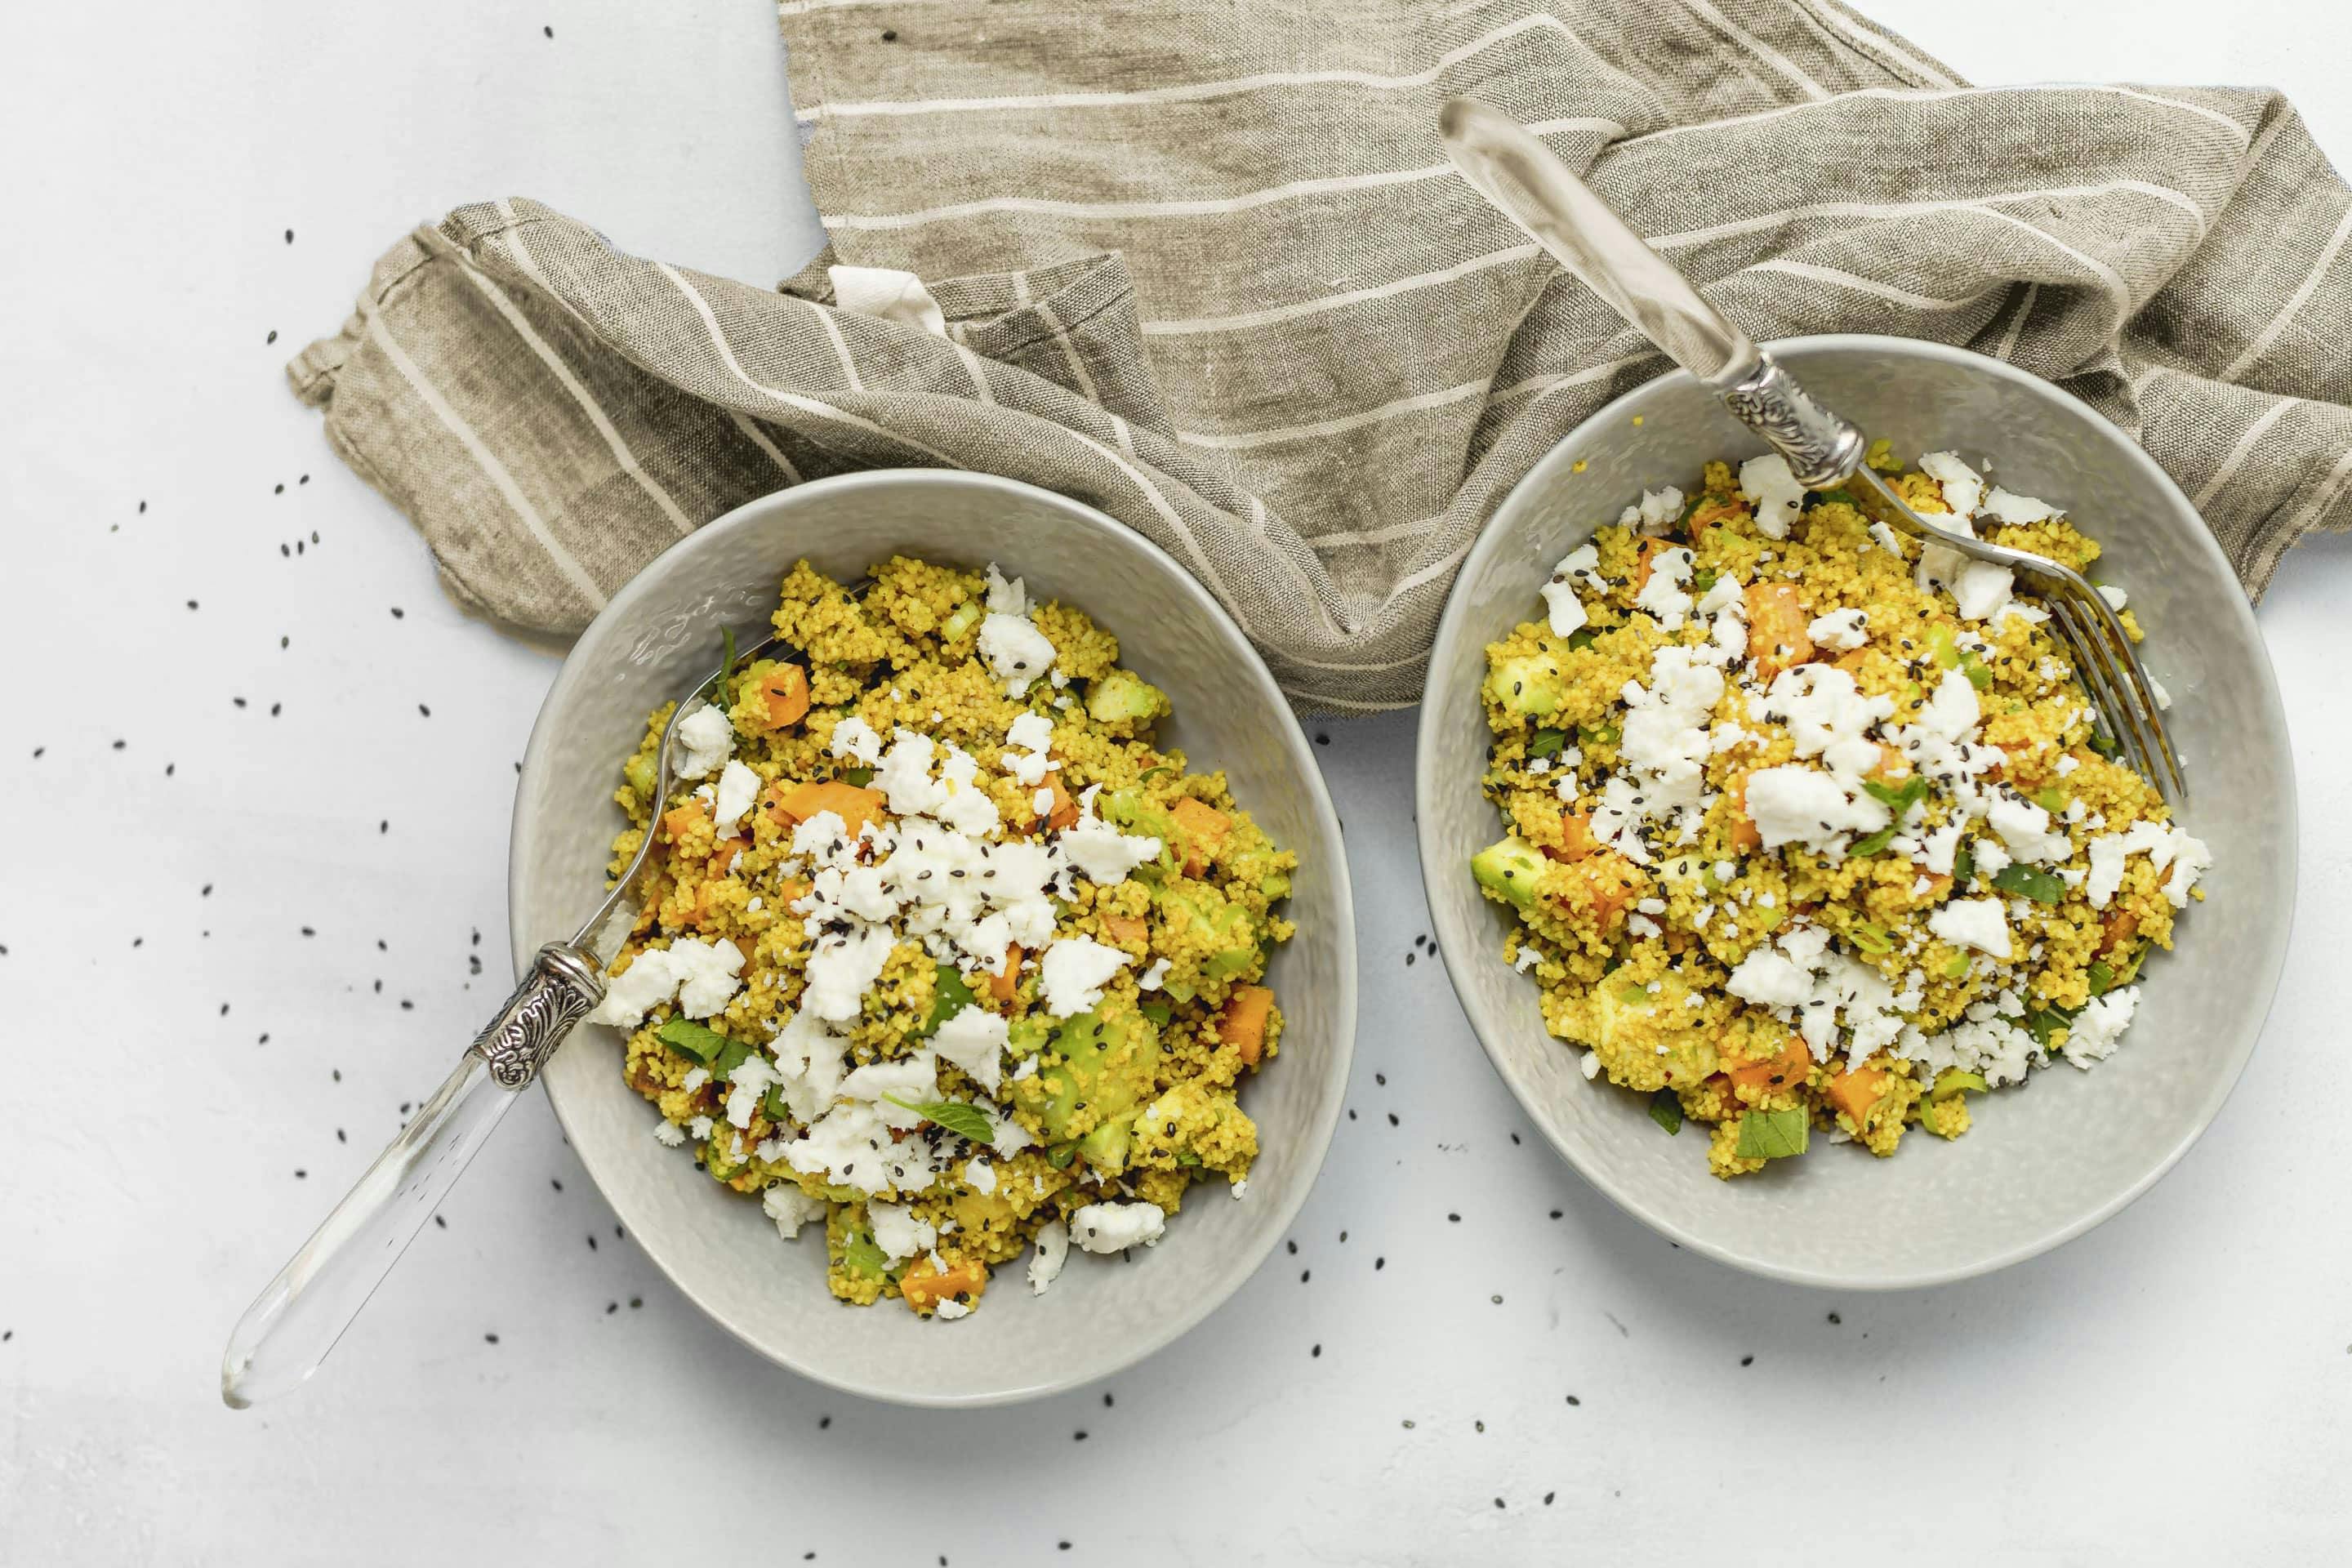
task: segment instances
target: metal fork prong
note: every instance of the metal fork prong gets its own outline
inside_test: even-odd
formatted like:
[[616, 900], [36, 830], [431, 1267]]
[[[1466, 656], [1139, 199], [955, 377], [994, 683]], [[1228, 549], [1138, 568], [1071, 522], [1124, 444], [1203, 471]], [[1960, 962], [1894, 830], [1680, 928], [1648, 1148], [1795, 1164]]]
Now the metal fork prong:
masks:
[[2102, 669], [2125, 700], [2142, 762], [2139, 771], [2167, 801], [2183, 787], [2176, 766], [2158, 766], [2173, 763], [2152, 691], [2129, 648], [2128, 637], [2102, 596], [2085, 582], [2081, 592], [2072, 596], [2083, 630], [2101, 661]]
[[2078, 672], [2110, 735], [2122, 748], [2127, 764], [2163, 794], [2164, 784], [2137, 713], [2137, 705], [2115, 667], [2111, 652], [2090, 623], [2085, 606], [2061, 586], [2049, 595], [2053, 615], [2063, 627]]

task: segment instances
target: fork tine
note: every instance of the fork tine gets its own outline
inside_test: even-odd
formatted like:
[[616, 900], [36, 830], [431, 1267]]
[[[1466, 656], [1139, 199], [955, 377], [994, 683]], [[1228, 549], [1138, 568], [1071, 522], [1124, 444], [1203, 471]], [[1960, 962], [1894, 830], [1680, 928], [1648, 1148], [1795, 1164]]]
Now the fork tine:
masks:
[[2092, 629], [2099, 634], [2099, 645], [2108, 652], [2126, 689], [2135, 699], [2145, 741], [2164, 763], [2178, 805], [2188, 803], [2189, 785], [2163, 720], [2156, 689], [2117, 615], [2095, 588], [2085, 583], [2084, 603]]
[[2053, 584], [2048, 597], [2054, 617], [2062, 625], [2077, 663], [2077, 672], [2093, 696], [2110, 735], [2118, 742], [2130, 766], [2151, 783], [2160, 796], [2166, 795], [2166, 782], [2157, 765], [2156, 755], [2147, 742], [2132, 696], [2124, 687], [2113, 661], [2112, 653], [2087, 623], [2088, 616], [2078, 598], [2063, 584]]

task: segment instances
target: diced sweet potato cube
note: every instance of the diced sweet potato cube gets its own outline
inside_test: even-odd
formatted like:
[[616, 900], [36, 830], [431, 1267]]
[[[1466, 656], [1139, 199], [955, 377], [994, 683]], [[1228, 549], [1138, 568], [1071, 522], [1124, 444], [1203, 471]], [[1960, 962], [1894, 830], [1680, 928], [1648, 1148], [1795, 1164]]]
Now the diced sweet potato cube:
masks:
[[1811, 1068], [1811, 1055], [1802, 1038], [1792, 1035], [1784, 1049], [1776, 1056], [1756, 1060], [1739, 1060], [1725, 1058], [1725, 1070], [1735, 1085], [1769, 1089], [1788, 1088], [1804, 1082]]
[[722, 878], [728, 875], [730, 865], [736, 854], [751, 847], [751, 839], [740, 835], [720, 841], [716, 847], [706, 866], [706, 875], [711, 878]]
[[1760, 832], [1747, 811], [1745, 802], [1747, 777], [1743, 774], [1733, 790], [1730, 837], [1734, 848], [1744, 853], [1761, 848], [1762, 843]]
[[2119, 910], [2109, 914], [2103, 922], [2101, 940], [2096, 951], [2099, 956], [2107, 957], [2127, 949], [2136, 940], [2139, 923], [2138, 917], [2134, 913]]
[[662, 818], [663, 831], [673, 844], [682, 840], [697, 825], [709, 821], [709, 812], [699, 801], [693, 801], [667, 811]]
[[1563, 815], [1561, 842], [1559, 847], [1545, 846], [1545, 853], [1555, 860], [1570, 863], [1581, 860], [1600, 851], [1601, 847], [1591, 831], [1591, 816], [1583, 813], [1567, 813]]
[[1145, 921], [1139, 918], [1115, 914], [1106, 914], [1100, 917], [1105, 935], [1117, 944], [1139, 943], [1145, 940], [1146, 929]]
[[764, 709], [766, 726], [771, 730], [782, 729], [800, 721], [808, 711], [811, 701], [810, 687], [805, 671], [797, 664], [780, 664], [761, 678], [757, 688]]
[[934, 1268], [928, 1257], [919, 1259], [899, 1277], [900, 1291], [909, 1308], [919, 1312], [932, 1311], [944, 1300], [960, 1296], [976, 1299], [984, 1293], [988, 1278], [986, 1267], [977, 1260], [964, 1260], [952, 1265], [943, 1272]]
[[1048, 830], [1062, 830], [1075, 826], [1080, 816], [1077, 805], [1064, 787], [1057, 771], [1047, 773], [1044, 787], [1051, 794], [1052, 804], [1043, 821], [1043, 826]]
[[1222, 812], [1189, 796], [1177, 800], [1171, 808], [1171, 815], [1183, 838], [1184, 858], [1182, 868], [1185, 876], [1198, 876], [1203, 872], [1232, 828], [1232, 819]]
[[1865, 1066], [1843, 1072], [1827, 1086], [1826, 1095], [1835, 1109], [1851, 1118], [1856, 1129], [1861, 1131], [1884, 1096], [1890, 1075], [1883, 1068]]
[[1744, 592], [1748, 621], [1748, 648], [1759, 679], [1768, 681], [1780, 672], [1812, 659], [1815, 650], [1808, 631], [1810, 621], [1798, 589], [1790, 584], [1751, 583]]
[[1260, 1062], [1274, 1000], [1273, 991], [1262, 985], [1245, 985], [1234, 988], [1216, 1023], [1220, 1039], [1235, 1047], [1243, 1061], [1253, 1068]]
[[864, 824], [881, 821], [887, 805], [884, 793], [835, 780], [799, 784], [783, 796], [778, 805], [782, 813], [796, 823], [805, 821], [826, 810], [840, 816], [849, 832], [856, 833]]
[[1018, 944], [1010, 944], [1007, 949], [1003, 973], [988, 975], [988, 985], [992, 996], [1000, 1003], [1009, 1004], [1014, 1001], [1020, 967], [1024, 953]]

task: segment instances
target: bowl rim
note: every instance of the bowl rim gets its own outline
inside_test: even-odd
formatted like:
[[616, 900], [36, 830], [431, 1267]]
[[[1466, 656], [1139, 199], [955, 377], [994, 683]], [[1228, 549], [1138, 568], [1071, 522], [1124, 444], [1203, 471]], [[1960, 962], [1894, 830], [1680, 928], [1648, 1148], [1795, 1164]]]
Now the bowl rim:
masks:
[[[630, 1229], [640, 1248], [676, 1289], [731, 1336], [767, 1360], [818, 1384], [877, 1402], [931, 1408], [977, 1408], [1043, 1398], [1117, 1375], [1171, 1345], [1241, 1292], [1293, 1225], [1322, 1173], [1346, 1098], [1356, 1040], [1359, 975], [1351, 879], [1339, 819], [1307, 737], [1255, 647], [1224, 606], [1171, 555], [1150, 539], [1090, 505], [1025, 482], [967, 470], [895, 468], [863, 470], [813, 479], [745, 501], [671, 544], [624, 584], [574, 640], [540, 706], [524, 752], [510, 818], [507, 885], [509, 943], [519, 975], [546, 936], [526, 933], [518, 923], [522, 882], [530, 869], [524, 830], [528, 784], [545, 764], [558, 704], [591, 677], [581, 652], [603, 628], [624, 625], [656, 582], [692, 569], [694, 560], [728, 533], [815, 497], [910, 485], [991, 490], [1044, 503], [1077, 525], [1112, 533], [1160, 569], [1228, 637], [1242, 674], [1272, 709], [1287, 717], [1281, 742], [1304, 778], [1313, 834], [1333, 850], [1327, 858], [1336, 908], [1337, 997], [1329, 1077], [1338, 1087], [1307, 1131], [1304, 1146], [1312, 1152], [1288, 1192], [1272, 1194], [1277, 1223], [1263, 1227], [1265, 1239], [1223, 1289], [1196, 1295], [1109, 1363], [1027, 1383], [946, 1395], [886, 1386], [793, 1357], [790, 1344], [771, 1344], [717, 1308], [680, 1272], [665, 1232]], [[564, 1135], [606, 1203], [625, 1226], [600, 1154], [577, 1134], [551, 1080], [541, 1083]]]
[[[1421, 701], [1414, 770], [1417, 845], [1424, 893], [1441, 956], [1458, 1002], [1491, 1066], [1560, 1158], [1611, 1201], [1656, 1233], [1692, 1251], [1742, 1271], [1793, 1284], [1842, 1290], [1898, 1290], [1947, 1284], [1998, 1271], [2077, 1238], [2124, 1210], [2172, 1170], [2210, 1127], [2242, 1078], [2272, 1010], [2291, 941], [2297, 879], [2299, 826], [2290, 730], [2273, 668], [2249, 600], [2232, 593], [2228, 612], [2255, 658], [2267, 728], [2283, 752], [2285, 917], [2265, 975], [2256, 977], [2223, 1073], [2181, 1135], [2124, 1189], [2070, 1221], [2005, 1248], [1949, 1267], [1895, 1275], [1850, 1273], [1787, 1264], [1702, 1237], [1678, 1225], [1598, 1169], [1535, 1111], [1538, 1095], [1513, 1068], [1472, 1000], [1471, 965], [1493, 960], [1447, 926], [1433, 894], [1439, 878], [1461, 873], [1441, 856], [1433, 810], [1441, 763], [1433, 720], [1444, 697], [1435, 676], [1436, 649], [1453, 646], [1467, 616], [1465, 584], [1475, 579], [1519, 523], [1513, 509], [1554, 480], [1580, 437], [1675, 386], [1698, 384], [1690, 372], [1676, 367], [1620, 395], [1574, 426], [1510, 489], [1463, 562], [1451, 588], [1433, 642], [1432, 674]], [[1824, 333], [1770, 340], [1760, 347], [1795, 361], [1817, 353], [1860, 351], [1948, 363], [2025, 387], [2113, 443], [2162, 498], [2190, 523], [2191, 545], [2233, 584], [2237, 575], [2193, 503], [2140, 445], [2064, 390], [2005, 361], [1941, 342], [1867, 333]]]

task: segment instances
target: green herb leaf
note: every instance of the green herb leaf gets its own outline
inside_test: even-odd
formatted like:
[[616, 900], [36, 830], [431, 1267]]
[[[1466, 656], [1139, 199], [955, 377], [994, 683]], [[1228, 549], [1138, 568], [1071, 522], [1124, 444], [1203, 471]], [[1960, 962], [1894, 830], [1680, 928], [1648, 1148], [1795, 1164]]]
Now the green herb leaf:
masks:
[[735, 1069], [753, 1054], [753, 1047], [749, 1042], [727, 1038], [709, 1065], [714, 1078], [723, 1079], [730, 1079]]
[[1075, 1144], [1066, 1143], [1050, 1149], [1047, 1155], [1049, 1163], [1055, 1169], [1067, 1169], [1072, 1163], [1076, 1152]]
[[1751, 1110], [1741, 1118], [1736, 1152], [1739, 1158], [1767, 1160], [1801, 1155], [1807, 1151], [1809, 1137], [1809, 1118], [1801, 1106], [1765, 1110]]
[[1856, 841], [1848, 851], [1849, 858], [1866, 858], [1877, 855], [1887, 848], [1896, 832], [1895, 826], [1890, 826]]
[[1889, 785], [1874, 780], [1864, 780], [1863, 785], [1864, 792], [1890, 808], [1896, 822], [1900, 823], [1912, 805], [1924, 797], [1929, 787], [1925, 777], [1916, 773], [1899, 785]]
[[945, 1100], [910, 1103], [891, 1096], [885, 1096], [889, 1102], [923, 1118], [966, 1140], [975, 1142], [989, 1142], [994, 1135], [994, 1122], [986, 1113], [968, 1103]]
[[2089, 966], [2087, 972], [2088, 994], [2093, 996], [2103, 995], [2114, 986], [2116, 977], [2115, 970], [2105, 960], [2095, 960]]
[[868, 767], [860, 766], [850, 769], [843, 775], [849, 784], [861, 788], [870, 784], [873, 775], [873, 770]]
[[1700, 567], [1694, 571], [1691, 581], [1692, 589], [1696, 593], [1703, 594], [1716, 586], [1719, 574], [1716, 569], [1709, 567]]
[[919, 1033], [923, 1038], [932, 1035], [947, 1021], [975, 1000], [974, 994], [957, 967], [948, 963], [940, 963], [936, 966], [934, 995], [926, 1023]]
[[1599, 633], [1594, 627], [1586, 626], [1571, 634], [1567, 641], [1571, 652], [1590, 648], [1597, 639]]
[[733, 1043], [722, 1035], [699, 1023], [680, 1016], [672, 1017], [657, 1028], [656, 1036], [675, 1049], [699, 1064], [707, 1066], [712, 1061], [714, 1055]]
[[1139, 1011], [1148, 1019], [1160, 1027], [1167, 1027], [1172, 1018], [1172, 1005], [1165, 1001], [1147, 1001], [1139, 1005]]
[[2116, 741], [2104, 730], [2093, 730], [2087, 737], [2087, 744], [2102, 756], [2112, 758], [2116, 755], [2119, 748]]
[[762, 1110], [768, 1121], [781, 1125], [789, 1120], [789, 1110], [784, 1098], [784, 1089], [782, 1084], [774, 1084], [768, 1088], [762, 1101]]
[[1952, 875], [1956, 885], [1965, 888], [1974, 876], [1975, 865], [1972, 853], [1964, 847], [1957, 850], [1954, 858]]
[[2055, 785], [2050, 785], [2036, 793], [2032, 797], [2034, 802], [2054, 816], [2064, 813], [2072, 799], [2063, 789]]
[[2041, 903], [2054, 904], [2061, 902], [2066, 890], [2064, 881], [2055, 874], [2021, 862], [2005, 867], [1990, 879], [1996, 889]]
[[2024, 1026], [2038, 1048], [2045, 1052], [2053, 1050], [2052, 1041], [2057, 1032], [2069, 1025], [2075, 1015], [2075, 1010], [2055, 1007], [2031, 1009], [2025, 1016]]
[[1662, 1088], [1653, 1094], [1648, 1103], [1648, 1114], [1653, 1121], [1670, 1135], [1678, 1134], [1684, 1121], [1683, 1108], [1675, 1091], [1669, 1088]]
[[1568, 737], [1566, 731], [1546, 728], [1538, 730], [1528, 744], [1527, 754], [1529, 758], [1549, 758], [1559, 754], [1564, 748]]

